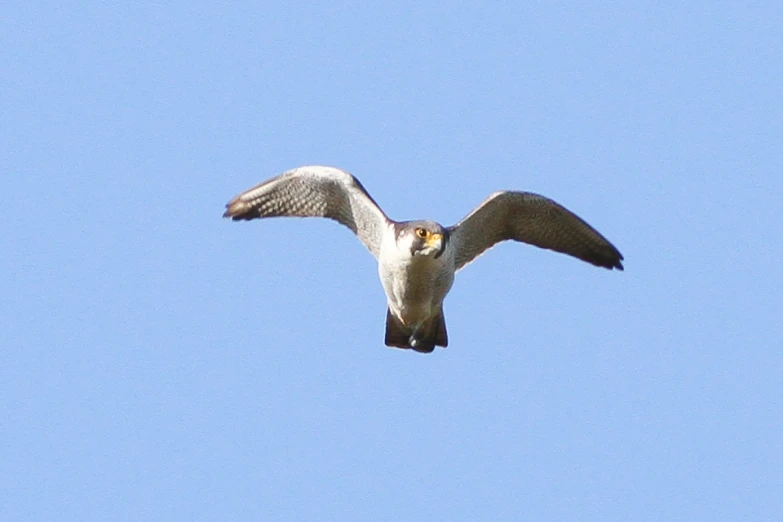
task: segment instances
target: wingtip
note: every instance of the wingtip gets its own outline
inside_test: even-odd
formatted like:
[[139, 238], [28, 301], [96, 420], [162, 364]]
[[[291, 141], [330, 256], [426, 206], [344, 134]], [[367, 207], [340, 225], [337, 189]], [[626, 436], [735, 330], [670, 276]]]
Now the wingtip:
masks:
[[249, 206], [238, 197], [233, 199], [228, 203], [226, 205], [226, 209], [222, 216], [224, 218], [229, 218], [235, 221], [252, 218], [252, 216], [248, 215]]
[[596, 266], [609, 270], [613, 270], [624, 271], [624, 266], [622, 262], [623, 258], [622, 254], [617, 256], [597, 258], [585, 261], [587, 261]]

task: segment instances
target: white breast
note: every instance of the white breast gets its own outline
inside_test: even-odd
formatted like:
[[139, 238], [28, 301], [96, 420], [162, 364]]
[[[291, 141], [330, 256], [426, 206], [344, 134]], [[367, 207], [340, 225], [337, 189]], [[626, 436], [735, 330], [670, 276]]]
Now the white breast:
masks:
[[391, 312], [405, 324], [411, 326], [420, 324], [433, 316], [440, 310], [443, 300], [450, 289], [454, 278], [454, 257], [451, 245], [447, 245], [446, 251], [437, 259], [432, 255], [411, 255], [410, 244], [397, 244], [393, 227], [390, 225], [382, 240], [379, 258], [379, 274]]

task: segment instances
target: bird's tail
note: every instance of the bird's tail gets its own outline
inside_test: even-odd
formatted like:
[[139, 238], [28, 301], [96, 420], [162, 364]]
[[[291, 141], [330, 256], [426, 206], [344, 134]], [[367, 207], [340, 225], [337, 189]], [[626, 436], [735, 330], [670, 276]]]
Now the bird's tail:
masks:
[[387, 346], [410, 349], [423, 353], [429, 353], [433, 351], [436, 346], [446, 347], [448, 344], [447, 334], [444, 315], [442, 309], [438, 313], [425, 323], [415, 332], [405, 327], [387, 308], [385, 343]]

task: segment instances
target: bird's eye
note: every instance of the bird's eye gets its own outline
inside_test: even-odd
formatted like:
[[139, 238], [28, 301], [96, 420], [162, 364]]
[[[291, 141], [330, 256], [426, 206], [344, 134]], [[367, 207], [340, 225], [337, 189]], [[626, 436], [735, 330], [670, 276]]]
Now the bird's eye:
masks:
[[416, 235], [421, 238], [424, 239], [428, 237], [429, 235], [429, 231], [425, 229], [421, 228], [417, 228], [416, 231]]

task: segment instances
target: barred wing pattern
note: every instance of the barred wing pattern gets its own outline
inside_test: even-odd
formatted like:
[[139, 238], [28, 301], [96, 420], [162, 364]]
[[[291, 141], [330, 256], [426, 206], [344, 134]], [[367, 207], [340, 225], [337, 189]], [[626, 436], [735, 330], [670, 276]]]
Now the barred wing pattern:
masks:
[[384, 229], [390, 222], [387, 217], [356, 178], [347, 172], [336, 168], [323, 166], [305, 166], [290, 170], [276, 177], [266, 181], [238, 195], [227, 204], [224, 216], [236, 220], [289, 216], [296, 217], [323, 217], [332, 219], [350, 228], [377, 259], [379, 254], [381, 239]]
[[567, 254], [600, 267], [623, 270], [623, 256], [609, 241], [583, 220], [558, 203], [537, 194], [511, 191], [494, 192], [459, 223], [449, 228], [456, 248], [456, 270], [461, 269], [497, 243], [506, 240], [514, 240]]

